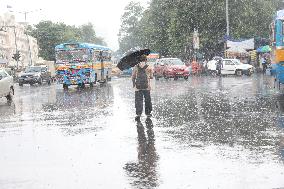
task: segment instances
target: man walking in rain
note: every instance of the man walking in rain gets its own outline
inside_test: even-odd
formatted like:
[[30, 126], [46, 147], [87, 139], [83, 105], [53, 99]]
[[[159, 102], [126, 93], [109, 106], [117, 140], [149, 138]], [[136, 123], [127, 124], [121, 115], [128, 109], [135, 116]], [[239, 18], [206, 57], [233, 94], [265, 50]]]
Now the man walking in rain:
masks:
[[143, 97], [145, 101], [145, 113], [148, 119], [151, 117], [152, 107], [151, 97], [150, 92], [151, 88], [150, 83], [150, 79], [153, 79], [153, 74], [152, 70], [147, 64], [147, 58], [144, 54], [144, 56], [141, 56], [140, 63], [136, 66], [134, 68], [132, 75], [133, 86], [135, 90], [135, 101], [136, 115], [135, 120], [140, 122], [140, 118], [142, 114], [143, 108]]

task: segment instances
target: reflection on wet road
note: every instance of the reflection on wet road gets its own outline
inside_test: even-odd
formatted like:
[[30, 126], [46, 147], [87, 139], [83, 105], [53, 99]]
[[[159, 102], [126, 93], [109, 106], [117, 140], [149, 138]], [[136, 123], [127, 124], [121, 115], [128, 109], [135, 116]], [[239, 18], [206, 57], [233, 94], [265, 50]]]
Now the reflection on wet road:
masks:
[[143, 124], [144, 123], [138, 122], [136, 126], [137, 127], [138, 141], [138, 145], [137, 149], [138, 155], [138, 161], [134, 163], [127, 163], [124, 168], [127, 172], [127, 175], [134, 181], [130, 184], [134, 187], [137, 186], [144, 188], [152, 188], [158, 186], [158, 182], [157, 173], [156, 169], [157, 165], [158, 156], [156, 152], [155, 145], [155, 137], [153, 127], [153, 123], [151, 119], [148, 119], [146, 122], [147, 133], [147, 137], [146, 137]]
[[10, 104], [6, 103], [5, 99], [0, 99], [0, 147], [1, 151], [0, 160], [0, 188], [26, 188], [30, 189], [47, 188], [182, 188], [284, 188], [284, 95], [273, 88], [273, 82], [271, 78], [260, 75], [251, 77], [226, 77], [222, 78], [200, 77], [193, 77], [188, 80], [168, 81], [162, 79], [153, 83], [152, 99], [154, 108], [152, 121], [145, 121], [144, 117], [141, 123], [135, 124], [134, 119], [134, 94], [129, 77], [118, 79], [103, 87], [80, 90], [73, 88], [67, 91], [63, 91], [60, 86], [52, 85], [17, 87], [14, 102]]

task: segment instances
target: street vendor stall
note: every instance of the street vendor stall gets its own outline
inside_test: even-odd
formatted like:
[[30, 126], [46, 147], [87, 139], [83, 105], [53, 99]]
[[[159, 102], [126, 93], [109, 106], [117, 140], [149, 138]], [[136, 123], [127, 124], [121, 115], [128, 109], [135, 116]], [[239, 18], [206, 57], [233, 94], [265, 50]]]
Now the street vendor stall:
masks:
[[5, 59], [1, 59], [0, 57], [0, 68], [6, 68], [8, 65], [8, 61]]
[[271, 52], [271, 47], [268, 45], [263, 46], [259, 47], [256, 51], [259, 53], [267, 53]]
[[249, 54], [246, 50], [241, 47], [235, 46], [233, 46], [226, 50], [226, 58], [236, 58], [244, 60], [242, 61], [246, 60], [249, 55]]

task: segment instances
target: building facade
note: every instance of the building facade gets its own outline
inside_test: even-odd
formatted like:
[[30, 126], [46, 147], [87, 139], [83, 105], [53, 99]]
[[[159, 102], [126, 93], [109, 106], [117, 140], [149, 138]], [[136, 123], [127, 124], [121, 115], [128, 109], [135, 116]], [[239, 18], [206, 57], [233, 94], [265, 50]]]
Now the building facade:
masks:
[[[7, 13], [0, 16], [0, 62], [7, 62], [7, 66], [14, 66], [20, 69], [24, 68], [37, 62], [38, 58], [38, 45], [36, 39], [26, 34], [27, 23], [20, 23], [15, 21], [15, 16]], [[18, 50], [21, 56], [19, 62], [15, 61], [12, 57]]]

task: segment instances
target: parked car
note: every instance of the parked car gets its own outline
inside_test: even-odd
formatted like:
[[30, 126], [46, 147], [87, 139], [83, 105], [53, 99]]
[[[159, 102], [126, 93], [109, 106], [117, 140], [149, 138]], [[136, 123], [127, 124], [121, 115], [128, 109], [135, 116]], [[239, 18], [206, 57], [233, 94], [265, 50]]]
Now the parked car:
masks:
[[13, 97], [14, 93], [13, 77], [8, 74], [4, 69], [0, 69], [0, 97], [6, 97], [8, 101], [11, 101]]
[[51, 79], [51, 73], [48, 71], [47, 66], [30, 66], [25, 69], [25, 71], [19, 74], [18, 83], [19, 81], [19, 86], [23, 86], [23, 84], [28, 84], [32, 85], [37, 83], [41, 85], [44, 82], [48, 82], [46, 83], [51, 84], [52, 77]]
[[[221, 74], [224, 75], [246, 75], [250, 76], [254, 71], [254, 67], [253, 66], [249, 64], [245, 64], [241, 63], [239, 59], [222, 59]], [[212, 60], [208, 62], [208, 69], [213, 75], [217, 74], [217, 69], [216, 69], [218, 61], [214, 60]]]
[[190, 72], [189, 67], [184, 64], [180, 59], [176, 58], [162, 58], [157, 60], [154, 66], [154, 76], [156, 80], [157, 80], [162, 77], [163, 77], [166, 79], [170, 78], [174, 78], [176, 80], [179, 78], [183, 78], [186, 80], [188, 79]]

